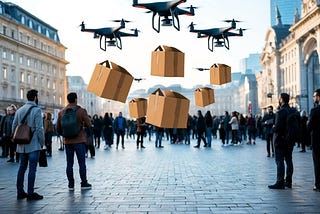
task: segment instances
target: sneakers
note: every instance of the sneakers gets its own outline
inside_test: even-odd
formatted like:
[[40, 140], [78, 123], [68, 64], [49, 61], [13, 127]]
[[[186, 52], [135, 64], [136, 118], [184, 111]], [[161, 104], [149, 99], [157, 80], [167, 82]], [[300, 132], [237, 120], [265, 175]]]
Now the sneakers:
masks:
[[43, 199], [43, 196], [38, 194], [39, 193], [37, 193], [33, 192], [35, 193], [29, 194], [27, 196], [27, 200], [39, 200]]
[[10, 159], [6, 162], [14, 162], [14, 159]]
[[92, 185], [87, 182], [83, 183], [81, 183], [81, 190], [87, 190], [92, 188]]
[[23, 193], [19, 193], [17, 196], [17, 200], [21, 200], [22, 199], [27, 198], [28, 194], [26, 192], [22, 192]]
[[278, 183], [278, 182], [272, 185], [267, 186], [271, 189], [285, 189], [285, 187], [284, 183]]

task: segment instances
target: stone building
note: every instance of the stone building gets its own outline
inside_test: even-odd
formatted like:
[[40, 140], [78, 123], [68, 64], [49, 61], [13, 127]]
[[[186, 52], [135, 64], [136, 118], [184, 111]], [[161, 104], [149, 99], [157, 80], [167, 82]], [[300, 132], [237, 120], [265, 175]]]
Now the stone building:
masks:
[[13, 103], [20, 106], [26, 102], [26, 92], [31, 89], [35, 89], [39, 91], [39, 104], [46, 112], [53, 112], [53, 109], [58, 109], [65, 105], [66, 81], [66, 66], [68, 63], [65, 59], [65, 53], [66, 47], [61, 44], [59, 38], [57, 30], [48, 24], [16, 5], [12, 3], [0, 1], [0, 87], [0, 110], [4, 109], [8, 104]]
[[319, 53], [320, 49], [320, 0], [302, 0], [301, 19], [296, 12], [294, 19], [295, 23], [291, 25], [283, 25], [281, 19], [281, 11], [277, 11], [277, 23], [268, 30], [266, 34], [266, 41], [264, 49], [261, 55], [261, 61], [263, 68], [262, 72], [259, 77], [258, 89], [260, 107], [263, 108], [269, 105], [278, 106], [278, 95], [283, 92], [289, 93], [291, 97], [290, 105], [296, 107], [300, 110], [305, 110], [309, 111], [313, 106], [313, 100], [312, 98], [313, 90], [320, 87]]

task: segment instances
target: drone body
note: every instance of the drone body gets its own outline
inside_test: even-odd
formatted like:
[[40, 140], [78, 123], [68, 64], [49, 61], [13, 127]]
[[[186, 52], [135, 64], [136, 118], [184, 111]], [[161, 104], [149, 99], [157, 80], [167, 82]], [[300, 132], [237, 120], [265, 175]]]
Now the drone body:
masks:
[[[217, 28], [203, 29], [196, 29], [195, 30], [193, 21], [189, 26], [190, 28], [190, 32], [197, 33], [197, 37], [200, 38], [204, 38], [208, 37], [208, 48], [212, 53], [213, 51], [214, 46], [219, 47], [224, 47], [228, 49], [229, 49], [229, 37], [234, 36], [243, 36], [243, 31], [246, 29], [239, 28], [241, 29], [236, 29], [236, 22], [240, 22], [238, 21], [233, 19], [231, 20], [225, 20], [225, 22], [229, 22], [232, 24], [228, 27]], [[239, 32], [240, 33], [231, 32], [231, 30], [238, 30]]]
[[[138, 0], [133, 0], [133, 7], [141, 8], [150, 10], [148, 12], [148, 13], [152, 12], [153, 13], [152, 20], [152, 27], [155, 31], [159, 33], [160, 31], [160, 18], [163, 17], [165, 18], [162, 20], [162, 26], [171, 26], [173, 25], [179, 32], [180, 30], [180, 26], [179, 15], [185, 15], [194, 16], [194, 9], [197, 8], [192, 6], [188, 7], [189, 11], [188, 10], [184, 10], [178, 7], [181, 3], [185, 3], [187, 1], [185, 0], [173, 0], [165, 2], [160, 2], [142, 3], [138, 3]], [[158, 15], [158, 21], [156, 26], [155, 24], [155, 16]]]
[[83, 21], [81, 24], [81, 31], [84, 32], [90, 32], [94, 34], [93, 38], [100, 38], [100, 49], [106, 51], [106, 47], [109, 46], [115, 46], [119, 48], [120, 49], [122, 49], [122, 44], [121, 37], [127, 37], [131, 36], [136, 37], [138, 36], [138, 30], [136, 29], [130, 29], [135, 32], [133, 33], [127, 33], [120, 30], [125, 28], [125, 23], [130, 21], [128, 21], [123, 19], [119, 20], [112, 20], [115, 22], [120, 22], [120, 26], [116, 27], [110, 27], [91, 29], [85, 28], [85, 25]]

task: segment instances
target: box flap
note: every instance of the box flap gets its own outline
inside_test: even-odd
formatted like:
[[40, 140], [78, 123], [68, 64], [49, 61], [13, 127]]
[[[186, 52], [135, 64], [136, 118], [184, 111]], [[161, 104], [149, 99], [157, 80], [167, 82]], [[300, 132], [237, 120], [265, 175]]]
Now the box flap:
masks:
[[120, 72], [123, 73], [128, 74], [126, 75], [132, 76], [126, 69], [119, 65], [110, 61], [111, 65], [110, 69], [111, 67], [111, 69], [115, 69]]
[[209, 68], [211, 68], [215, 67], [216, 68], [222, 66], [231, 67], [225, 64], [216, 63], [214, 64]]
[[178, 52], [182, 52], [180, 50], [174, 47], [164, 45], [160, 45], [154, 50], [157, 51], [167, 51]]
[[164, 95], [160, 88], [156, 89], [152, 94], [161, 96], [165, 96]]
[[171, 90], [166, 90], [164, 91], [165, 95], [165, 96], [170, 97], [183, 99], [187, 99], [187, 98], [180, 94]]
[[136, 102], [146, 100], [145, 98], [134, 98], [129, 102]]
[[104, 61], [98, 64], [103, 65], [105, 65], [105, 67], [110, 68], [112, 68], [112, 62], [111, 62], [107, 60]]

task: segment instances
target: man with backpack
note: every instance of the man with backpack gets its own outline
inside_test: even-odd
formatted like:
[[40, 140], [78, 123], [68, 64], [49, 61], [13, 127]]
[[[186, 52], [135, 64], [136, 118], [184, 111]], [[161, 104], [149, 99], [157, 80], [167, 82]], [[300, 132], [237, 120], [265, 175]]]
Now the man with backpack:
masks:
[[[275, 159], [277, 167], [277, 180], [275, 184], [267, 186], [271, 189], [279, 189], [292, 188], [292, 179], [293, 169], [292, 154], [295, 141], [294, 143], [288, 135], [288, 129], [290, 128], [288, 122], [288, 118], [293, 110], [289, 106], [289, 100], [290, 96], [286, 93], [281, 93], [279, 99], [279, 105], [280, 107], [275, 116], [275, 123], [273, 129], [274, 135], [273, 135], [275, 151]], [[286, 172], [286, 179], [285, 176], [285, 166], [284, 162], [286, 162], [287, 167]]]
[[84, 127], [90, 128], [91, 124], [90, 119], [87, 113], [86, 109], [80, 107], [77, 103], [77, 93], [72, 92], [67, 95], [67, 100], [69, 104], [58, 113], [58, 117], [56, 125], [57, 132], [64, 137], [64, 141], [65, 147], [67, 164], [66, 171], [67, 176], [68, 180], [68, 187], [70, 191], [74, 191], [74, 178], [73, 174], [74, 154], [76, 154], [79, 166], [79, 172], [81, 180], [81, 189], [91, 189], [91, 184], [87, 183], [86, 162], [85, 164], [86, 145], [87, 137], [85, 132]]

